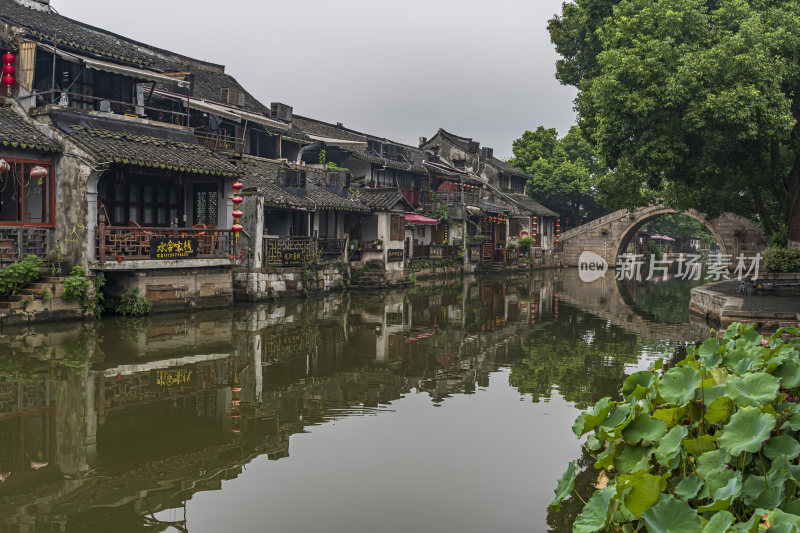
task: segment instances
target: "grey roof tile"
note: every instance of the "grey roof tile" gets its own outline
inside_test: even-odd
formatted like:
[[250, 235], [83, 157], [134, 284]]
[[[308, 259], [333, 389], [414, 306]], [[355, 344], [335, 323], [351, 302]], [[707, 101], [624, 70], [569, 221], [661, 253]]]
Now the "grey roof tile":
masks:
[[0, 144], [4, 147], [15, 148], [45, 152], [56, 152], [60, 151], [59, 145], [51, 139], [37, 130], [36, 127], [27, 120], [19, 115], [9, 106], [0, 105]]
[[162, 138], [92, 128], [81, 125], [73, 125], [68, 133], [70, 139], [90, 153], [99, 161], [135, 166], [166, 169], [182, 172], [226, 176], [236, 176], [240, 173], [233, 165], [221, 159], [211, 151], [199, 145]]

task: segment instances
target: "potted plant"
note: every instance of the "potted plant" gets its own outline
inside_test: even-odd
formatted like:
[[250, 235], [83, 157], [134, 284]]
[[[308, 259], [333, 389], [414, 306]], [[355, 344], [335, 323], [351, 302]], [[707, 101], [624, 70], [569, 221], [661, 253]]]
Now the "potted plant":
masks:
[[51, 273], [52, 277], [66, 277], [69, 273], [68, 263], [64, 259], [63, 246], [63, 242], [58, 242], [55, 251], [50, 255]]

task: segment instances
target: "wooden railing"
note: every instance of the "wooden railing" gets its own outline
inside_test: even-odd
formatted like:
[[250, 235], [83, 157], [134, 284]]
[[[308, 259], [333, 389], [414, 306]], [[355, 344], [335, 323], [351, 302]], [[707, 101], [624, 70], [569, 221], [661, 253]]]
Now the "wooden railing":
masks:
[[414, 245], [413, 250], [413, 259], [439, 259], [455, 257], [457, 256], [459, 246], [430, 244], [428, 245]]
[[281, 266], [298, 266], [315, 262], [317, 257], [335, 258], [343, 255], [346, 247], [346, 239], [332, 238], [297, 237], [264, 237], [263, 246], [263, 264], [270, 267]]
[[160, 227], [118, 226], [105, 226], [105, 217], [101, 214], [95, 241], [95, 250], [97, 259], [101, 263], [108, 261], [151, 259], [151, 239], [155, 237], [197, 238], [196, 258], [226, 258], [234, 255], [234, 233], [229, 229], [193, 228], [179, 228], [175, 219], [171, 228]]
[[49, 228], [33, 227], [21, 227], [17, 226], [5, 227], [0, 226], [0, 266], [18, 261], [31, 254], [46, 259], [50, 251], [49, 240], [49, 233], [54, 230]]

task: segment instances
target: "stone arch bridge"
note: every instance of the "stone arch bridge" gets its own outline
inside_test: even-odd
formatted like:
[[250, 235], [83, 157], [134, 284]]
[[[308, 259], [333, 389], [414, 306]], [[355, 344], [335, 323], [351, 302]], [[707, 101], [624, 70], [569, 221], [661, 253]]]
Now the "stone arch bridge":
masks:
[[680, 211], [659, 205], [637, 208], [635, 211], [620, 210], [597, 219], [563, 233], [560, 237], [564, 252], [564, 264], [568, 266], [578, 266], [578, 258], [583, 251], [592, 251], [604, 258], [612, 270], [617, 262], [617, 257], [623, 253], [642, 225], [649, 221], [666, 214], [683, 214], [701, 222], [715, 237], [720, 247], [720, 253], [729, 254], [734, 258], [738, 255], [752, 256], [764, 249], [767, 244], [766, 239], [757, 223], [735, 214], [727, 213], [713, 219], [704, 214], [694, 210]]

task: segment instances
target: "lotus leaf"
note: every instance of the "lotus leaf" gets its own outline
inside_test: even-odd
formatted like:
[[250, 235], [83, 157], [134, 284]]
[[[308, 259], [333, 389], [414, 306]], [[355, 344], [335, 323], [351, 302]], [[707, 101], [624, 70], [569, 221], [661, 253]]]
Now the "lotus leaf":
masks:
[[729, 380], [726, 384], [726, 389], [728, 394], [735, 404], [740, 407], [759, 407], [767, 404], [771, 402], [776, 398], [779, 387], [779, 383], [777, 379], [771, 375], [766, 373], [754, 373], [752, 374], [747, 374], [742, 377], [735, 377]]
[[670, 369], [665, 373], [660, 382], [659, 391], [660, 395], [668, 404], [679, 405], [683, 405], [695, 398], [695, 389], [701, 385], [701, 379], [696, 370], [689, 368], [684, 368], [676, 367]]
[[645, 511], [642, 516], [646, 524], [649, 533], [698, 533], [702, 531], [700, 516], [686, 503], [668, 495], [662, 494], [657, 503]]
[[770, 432], [775, 426], [775, 416], [767, 413], [762, 413], [758, 407], [746, 407], [741, 409], [731, 417], [730, 422], [724, 426], [724, 433], [719, 439], [720, 448], [735, 456], [742, 452], [754, 453], [760, 449], [763, 442], [770, 438]]
[[566, 471], [562, 475], [558, 482], [555, 492], [555, 499], [548, 505], [553, 509], [557, 511], [560, 509], [560, 505], [563, 499], [569, 495], [573, 491], [576, 472], [576, 465], [575, 461], [571, 461]]

